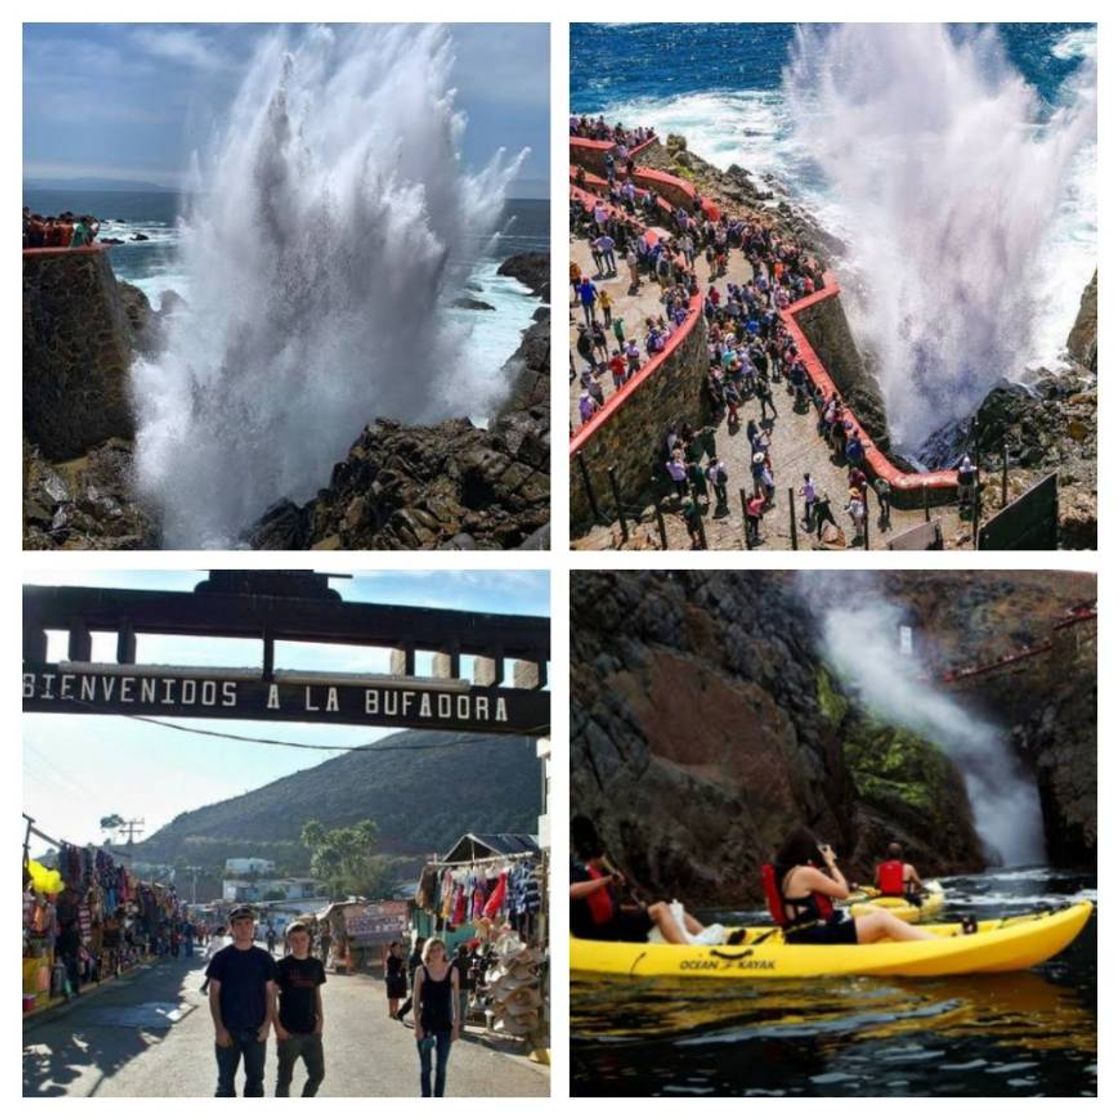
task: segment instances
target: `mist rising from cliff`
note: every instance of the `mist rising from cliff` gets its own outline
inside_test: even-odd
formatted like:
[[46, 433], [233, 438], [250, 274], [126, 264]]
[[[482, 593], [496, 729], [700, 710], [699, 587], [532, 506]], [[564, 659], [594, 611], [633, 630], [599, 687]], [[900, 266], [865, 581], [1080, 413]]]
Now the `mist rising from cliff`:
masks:
[[268, 38], [258, 50], [211, 151], [199, 159], [194, 208], [185, 216], [182, 243], [190, 303], [172, 319], [165, 353], [133, 370], [133, 394], [139, 421], [136, 458], [141, 492], [162, 514], [165, 543], [172, 547], [227, 546], [280, 496], [304, 501], [329, 482], [331, 467], [376, 416], [417, 423], [464, 415], [485, 415], [502, 390], [497, 369], [474, 368], [464, 327], [453, 326], [441, 306], [461, 293], [467, 273], [501, 220], [503, 196], [518, 166], [499, 153], [482, 173], [468, 173], [460, 163], [459, 146], [465, 124], [448, 83], [453, 59], [449, 34], [431, 26], [362, 25], [338, 30], [311, 28], [291, 46], [283, 33]]
[[1046, 857], [1038, 788], [1014, 758], [1006, 731], [976, 718], [928, 680], [920, 680], [921, 663], [900, 653], [899, 628], [907, 619], [902, 607], [885, 599], [882, 588], [870, 572], [830, 573], [816, 571], [799, 573], [797, 587], [821, 623], [825, 657], [848, 687], [857, 692], [861, 702], [875, 717], [911, 730], [938, 745], [958, 766], [964, 778], [979, 837], [1010, 866], [1040, 862]]
[[1008, 60], [995, 29], [968, 30], [935, 24], [847, 24], [798, 30], [785, 83], [798, 143], [827, 179], [832, 221], [851, 247], [844, 271], [859, 277], [859, 291], [849, 286], [846, 303], [859, 343], [876, 351], [892, 434], [898, 447], [914, 450], [933, 429], [970, 411], [1001, 378], [1020, 379], [1027, 365], [1052, 361], [1063, 349], [1084, 286], [1095, 268], [1096, 60], [1088, 48], [1056, 105], [1042, 105], [1036, 92]]

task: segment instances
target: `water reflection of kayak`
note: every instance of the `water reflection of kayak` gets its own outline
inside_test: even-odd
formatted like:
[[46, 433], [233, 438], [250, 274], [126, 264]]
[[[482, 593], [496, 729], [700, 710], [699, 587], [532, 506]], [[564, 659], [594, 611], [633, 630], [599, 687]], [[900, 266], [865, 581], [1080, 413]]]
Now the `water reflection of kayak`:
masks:
[[983, 1042], [1007, 1037], [1028, 1050], [1071, 1048], [1092, 1054], [1096, 1045], [1095, 1019], [1074, 993], [1036, 972], [978, 974], [921, 980], [850, 977], [749, 987], [736, 983], [708, 986], [701, 1001], [692, 982], [671, 975], [632, 981], [621, 977], [576, 979], [573, 984], [573, 1006], [579, 1002], [579, 1014], [573, 1014], [573, 1037], [613, 1043], [630, 1043], [638, 1039], [700, 1037], [710, 1040], [780, 1039], [856, 1035], [863, 1041], [901, 1039], [918, 1030]]
[[940, 913], [944, 906], [945, 900], [944, 890], [938, 881], [930, 880], [925, 885], [925, 890], [919, 901], [915, 902], [909, 898], [883, 895], [871, 888], [867, 888], [849, 897], [849, 910], [853, 916], [865, 915], [876, 909], [886, 909], [903, 921], [910, 923], [922, 922]]
[[716, 980], [758, 980], [841, 975], [888, 976], [940, 976], [1022, 970], [1038, 964], [1061, 952], [1076, 938], [1092, 914], [1093, 904], [1081, 901], [1066, 908], [981, 922], [976, 933], [964, 934], [959, 924], [925, 926], [935, 936], [931, 941], [885, 942], [869, 945], [786, 945], [777, 926], [744, 929], [740, 943], [715, 946], [612, 942], [570, 939], [572, 972], [616, 973], [637, 976], [673, 975]]

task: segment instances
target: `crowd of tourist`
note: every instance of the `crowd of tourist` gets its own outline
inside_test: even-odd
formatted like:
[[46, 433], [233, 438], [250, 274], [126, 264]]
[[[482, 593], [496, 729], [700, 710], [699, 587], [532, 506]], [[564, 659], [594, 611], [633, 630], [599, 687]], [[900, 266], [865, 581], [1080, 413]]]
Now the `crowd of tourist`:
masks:
[[[675, 206], [635, 183], [628, 149], [649, 133], [573, 116], [570, 134], [620, 142], [619, 159], [606, 159], [607, 190], [591, 191], [587, 175], [577, 168], [575, 185], [588, 193], [571, 199], [570, 220], [575, 236], [586, 240], [596, 271], [587, 276], [573, 259], [569, 268], [574, 304], [580, 313], [571, 379], [580, 378], [579, 424], [587, 424], [605, 405], [604, 382], [618, 391], [665, 348], [687, 318], [691, 306], [700, 305], [708, 328], [708, 403], [717, 429], [726, 414], [728, 435], [735, 437], [742, 426], [740, 411], [752, 397], [759, 402], [759, 419], [746, 423], [750, 470], [746, 516], [751, 545], [761, 543], [763, 518], [773, 508], [775, 488], [770, 446], [776, 412], [773, 394], [780, 385], [800, 413], [816, 410], [818, 434], [831, 446], [834, 462], [847, 468], [847, 489], [842, 510], [851, 521], [853, 544], [863, 543], [867, 529], [869, 482], [864, 467], [864, 447], [853, 418], [837, 393], [828, 398], [812, 379], [793, 336], [784, 326], [779, 312], [825, 286], [824, 270], [805, 248], [757, 216], [738, 218], [706, 211], [698, 197], [690, 207]], [[711, 507], [709, 491], [715, 494], [714, 517], [727, 516], [727, 468], [710, 438], [707, 451], [686, 425], [666, 433], [667, 445], [658, 469], [678, 500], [695, 547], [702, 539], [699, 520]], [[631, 296], [639, 293], [644, 283], [657, 283], [659, 311], [636, 324], [628, 324], [601, 283], [618, 275], [618, 261], [625, 262]], [[831, 497], [807, 474], [799, 487], [803, 527], [821, 540], [828, 524], [839, 529]], [[877, 478], [874, 485], [881, 530], [890, 525], [890, 484]], [[741, 254], [748, 266], [746, 283], [716, 283], [726, 276], [732, 255]], [[702, 284], [697, 274], [702, 259], [707, 275]], [[664, 231], [657, 237], [646, 232], [654, 224]]]
[[572, 115], [569, 120], [569, 136], [604, 142], [611, 142], [626, 152], [655, 137], [655, 131], [651, 128], [626, 129], [620, 122], [611, 127], [602, 115], [594, 119], [584, 115]]
[[23, 248], [73, 248], [91, 245], [97, 237], [100, 229], [100, 222], [90, 214], [78, 215], [68, 211], [56, 216], [45, 216], [32, 212], [29, 207], [23, 207]]

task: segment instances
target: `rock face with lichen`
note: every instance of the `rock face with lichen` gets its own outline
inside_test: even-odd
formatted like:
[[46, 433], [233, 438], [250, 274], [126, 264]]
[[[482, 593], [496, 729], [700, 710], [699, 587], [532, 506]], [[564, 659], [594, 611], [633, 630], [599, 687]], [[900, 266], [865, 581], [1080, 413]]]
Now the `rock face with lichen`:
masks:
[[869, 876], [875, 859], [890, 839], [901, 839], [926, 874], [976, 870], [983, 862], [960, 775], [952, 763], [921, 737], [883, 725], [842, 693], [817, 653], [813, 618], [793, 592], [784, 572], [577, 572], [571, 582], [571, 810], [591, 816], [612, 856], [633, 879], [658, 895], [678, 895], [697, 905], [761, 900], [758, 870], [791, 827], [805, 822], [833, 844], [856, 875]]

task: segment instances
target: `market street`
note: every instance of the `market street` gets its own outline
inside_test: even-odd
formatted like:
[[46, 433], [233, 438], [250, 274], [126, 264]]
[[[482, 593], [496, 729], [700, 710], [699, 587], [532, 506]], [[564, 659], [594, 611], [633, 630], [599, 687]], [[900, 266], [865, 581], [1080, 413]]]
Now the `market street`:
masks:
[[[213, 1095], [216, 1084], [213, 1028], [205, 996], [198, 991], [203, 978], [203, 961], [198, 955], [191, 961], [170, 958], [115, 981], [37, 1024], [33, 1019], [24, 1025], [23, 1096], [203, 1097]], [[399, 1096], [419, 1096], [419, 1063], [412, 1029], [389, 1020], [383, 981], [368, 975], [340, 976], [331, 973], [324, 988], [326, 1078], [318, 1095], [334, 1097]], [[525, 1058], [501, 1053], [477, 1041], [479, 1028], [471, 1028], [452, 1049], [447, 1078], [447, 1096], [548, 1096], [549, 1069]], [[273, 1094], [276, 1072], [275, 1040], [270, 1036], [265, 1081], [267, 1095]], [[298, 1064], [292, 1086], [293, 1097], [301, 1091], [305, 1070]]]

